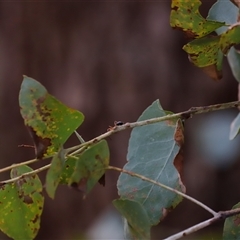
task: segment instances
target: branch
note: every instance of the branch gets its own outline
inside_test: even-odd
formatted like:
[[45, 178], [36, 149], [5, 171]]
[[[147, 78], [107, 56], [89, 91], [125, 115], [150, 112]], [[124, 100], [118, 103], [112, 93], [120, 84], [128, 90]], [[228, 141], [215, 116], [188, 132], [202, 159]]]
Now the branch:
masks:
[[170, 187], [163, 184], [159, 182], [157, 182], [151, 179], [136, 173], [130, 171], [124, 170], [124, 169], [112, 166], [109, 166], [105, 169], [111, 170], [115, 170], [119, 172], [125, 173], [133, 177], [136, 177], [148, 182], [152, 183], [156, 185], [166, 189], [179, 195], [180, 195], [185, 198], [196, 204], [204, 209], [213, 215], [214, 217], [218, 215], [219, 214], [201, 202], [195, 199], [184, 193]]
[[30, 160], [23, 162], [15, 164], [13, 164], [10, 166], [0, 169], [0, 173], [11, 170], [12, 169], [19, 166], [31, 164], [38, 161], [38, 159], [34, 159]]
[[[237, 101], [233, 102], [225, 103], [213, 105], [200, 107], [193, 107], [186, 111], [174, 114], [169, 114], [165, 116], [131, 123], [126, 123], [122, 125], [116, 125], [112, 127], [109, 128], [109, 131], [95, 138], [88, 141], [72, 147], [66, 149], [66, 154], [71, 153], [70, 155], [73, 155], [83, 151], [84, 150], [89, 146], [102, 140], [118, 132], [128, 129], [155, 123], [178, 118], [185, 120], [192, 117], [193, 115], [198, 114], [221, 110], [240, 106], [240, 101]], [[31, 164], [38, 161], [38, 159], [33, 159], [20, 163], [14, 164], [10, 166], [0, 169], [0, 173], [6, 171], [10, 170], [15, 167], [24, 165]], [[46, 159], [51, 157], [53, 156], [49, 156], [45, 158], [43, 159]]]
[[165, 240], [176, 240], [186, 236], [197, 231], [210, 225], [220, 220], [223, 220], [229, 217], [236, 215], [240, 213], [240, 208], [236, 208], [231, 210], [218, 212], [215, 216], [207, 220], [195, 225], [180, 232], [169, 237], [164, 239]]
[[23, 174], [14, 178], [3, 181], [0, 182], [0, 185], [14, 182], [18, 180], [27, 176], [30, 176], [38, 173], [47, 169], [51, 166], [51, 164], [47, 164], [49, 165], [46, 165], [37, 169]]
[[195, 232], [210, 225], [215, 222], [221, 219], [221, 214], [220, 216], [219, 214], [207, 220], [193, 226], [169, 237], [164, 239], [165, 240], [176, 240], [186, 236]]
[[225, 103], [206, 106], [200, 107], [191, 107], [189, 110], [174, 114], [169, 114], [165, 116], [150, 119], [131, 123], [126, 123], [122, 125], [116, 125], [112, 127], [109, 128], [107, 132], [89, 141], [87, 141], [79, 145], [66, 149], [67, 153], [74, 151], [82, 147], [91, 145], [100, 141], [116, 133], [124, 130], [142, 126], [159, 122], [176, 119], [179, 118], [183, 120], [189, 119], [190, 118], [194, 116], [192, 115], [211, 112], [221, 110], [232, 108], [240, 106], [240, 101], [235, 101], [233, 102]]
[[[35, 170], [31, 171], [21, 175], [14, 178], [3, 181], [0, 181], [0, 185], [9, 183], [14, 182], [22, 178], [23, 177], [28, 176], [32, 176], [30, 175], [36, 174], [45, 170], [49, 169], [51, 165], [51, 164], [52, 163], [48, 164]], [[1, 172], [7, 171], [20, 166], [24, 165], [31, 164], [38, 161], [40, 159], [33, 159], [21, 163], [15, 164], [12, 165], [2, 169], [0, 169], [0, 173]], [[73, 156], [74, 156], [74, 154], [80, 153], [86, 149], [86, 146], [85, 146], [81, 148], [70, 154], [68, 155]], [[53, 156], [48, 156], [45, 158], [43, 159], [47, 159], [54, 156], [52, 155]]]
[[154, 184], [161, 187], [178, 194], [185, 198], [189, 200], [208, 211], [209, 212], [213, 215], [213, 217], [200, 223], [195, 225], [180, 232], [169, 237], [164, 239], [165, 240], [176, 240], [186, 236], [195, 232], [212, 224], [218, 221], [223, 220], [229, 217], [236, 215], [240, 213], [240, 208], [224, 211], [216, 212], [201, 202], [177, 190], [148, 178], [136, 173], [112, 166], [108, 166], [106, 169], [111, 170], [115, 170], [129, 175], [133, 177], [137, 177], [143, 180]]
[[[25, 165], [29, 165], [31, 164], [39, 161], [39, 159], [35, 158], [35, 159], [28, 160], [20, 163], [15, 163], [11, 165], [4, 168], [2, 168], [0, 169], [0, 173], [11, 170], [11, 169], [21, 166]], [[53, 154], [46, 157], [40, 160], [44, 160], [51, 158], [56, 154], [57, 154], [57, 152]]]

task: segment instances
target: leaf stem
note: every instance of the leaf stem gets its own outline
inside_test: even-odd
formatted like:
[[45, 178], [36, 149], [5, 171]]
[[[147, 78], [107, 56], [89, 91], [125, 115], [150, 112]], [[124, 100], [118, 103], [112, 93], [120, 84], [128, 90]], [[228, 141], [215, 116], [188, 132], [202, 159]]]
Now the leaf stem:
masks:
[[185, 198], [196, 204], [204, 209], [213, 215], [214, 217], [218, 215], [219, 214], [201, 202], [195, 199], [184, 193], [170, 187], [163, 184], [159, 182], [157, 182], [151, 179], [136, 173], [129, 171], [128, 171], [124, 169], [112, 166], [109, 166], [105, 169], [112, 170], [113, 170], [127, 174], [133, 177], [136, 177], [148, 182], [152, 183], [156, 185], [166, 189], [179, 195], [180, 195]]

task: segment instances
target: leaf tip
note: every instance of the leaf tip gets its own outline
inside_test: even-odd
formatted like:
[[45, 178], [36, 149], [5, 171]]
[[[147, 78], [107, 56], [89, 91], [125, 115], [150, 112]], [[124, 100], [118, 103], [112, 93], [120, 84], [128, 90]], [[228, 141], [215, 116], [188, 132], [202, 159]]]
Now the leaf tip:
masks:
[[238, 134], [240, 129], [240, 112], [237, 117], [233, 120], [230, 126], [229, 140], [233, 140]]

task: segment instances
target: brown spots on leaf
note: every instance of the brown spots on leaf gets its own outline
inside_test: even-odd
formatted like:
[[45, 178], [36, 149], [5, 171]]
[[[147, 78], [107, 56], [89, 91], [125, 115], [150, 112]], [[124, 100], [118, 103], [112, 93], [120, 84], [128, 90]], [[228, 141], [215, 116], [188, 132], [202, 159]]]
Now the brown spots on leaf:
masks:
[[170, 24], [172, 28], [176, 28], [179, 29], [184, 32], [187, 37], [192, 39], [195, 38], [200, 38], [207, 35], [212, 32], [216, 29], [224, 25], [224, 23], [221, 23], [207, 20], [200, 14], [199, 9], [201, 2], [199, 1], [184, 1], [172, 0], [172, 6], [171, 4], [172, 9], [170, 17]]
[[233, 221], [236, 226], [239, 226], [240, 224], [240, 215], [236, 215], [234, 218], [234, 221]]
[[38, 221], [39, 217], [39, 216], [40, 215], [36, 214], [34, 219], [32, 221], [34, 224]]
[[[199, 37], [199, 35], [191, 30], [189, 29], [184, 29], [184, 34], [185, 38], [187, 38], [189, 40], [195, 39], [195, 38]], [[177, 23], [174, 27], [171, 27], [174, 29], [183, 31], [181, 30], [183, 30], [181, 26], [179, 24], [179, 27]]]
[[132, 187], [132, 191], [133, 193], [138, 192], [138, 188], [134, 187], [133, 189]]
[[37, 135], [35, 131], [32, 127], [27, 126], [27, 127], [32, 138], [34, 142], [35, 148], [35, 152], [37, 160], [38, 159], [42, 159], [44, 155], [47, 151], [48, 147], [51, 146], [51, 139], [47, 138], [42, 138], [38, 136]]
[[[29, 180], [29, 176], [20, 176], [22, 177], [15, 182], [15, 183], [19, 188], [22, 187], [23, 184], [27, 183], [27, 180]], [[14, 177], [17, 177], [21, 175], [21, 173], [20, 173], [17, 171], [16, 170], [17, 174], [12, 173], [13, 178]]]
[[[104, 173], [98, 181], [101, 185], [105, 186], [105, 175]], [[104, 161], [101, 157], [101, 156], [97, 154], [95, 157], [96, 159], [97, 160], [103, 163]]]
[[103, 185], [104, 187], [105, 185], [105, 174], [103, 174], [101, 178], [98, 180], [99, 184]]
[[[37, 104], [40, 105], [44, 102], [46, 98], [46, 93], [44, 96], [40, 97], [37, 99], [36, 100]], [[39, 106], [38, 105], [38, 107], [39, 107]]]
[[86, 187], [87, 189], [86, 185], [87, 185], [88, 178], [84, 177], [86, 178], [81, 178], [81, 179], [78, 183], [76, 182], [71, 183], [71, 187], [75, 189], [76, 190], [83, 192], [86, 192]]
[[31, 196], [25, 195], [25, 197], [24, 195], [22, 199], [24, 203], [29, 204], [33, 204], [33, 200]]
[[177, 170], [179, 174], [179, 176], [178, 181], [182, 192], [184, 193], [186, 192], [186, 188], [184, 184], [183, 183], [183, 159], [184, 161], [183, 154], [183, 149], [180, 149], [174, 160], [174, 165]]
[[127, 193], [126, 194], [126, 198], [129, 199], [134, 199], [134, 194], [131, 192]]
[[175, 6], [173, 7], [172, 8], [173, 11], [178, 11], [179, 6], [178, 8], [178, 6]]
[[177, 125], [174, 136], [176, 142], [180, 148], [178, 153], [175, 158], [173, 163], [179, 174], [179, 184], [181, 188], [181, 191], [184, 192], [186, 191], [186, 189], [182, 181], [183, 177], [183, 162], [184, 158], [183, 157], [183, 152], [184, 136], [184, 132], [183, 125], [180, 119], [179, 119], [177, 123]]
[[196, 33], [190, 30], [186, 30], [185, 33], [186, 38], [190, 39], [194, 39], [200, 36]]
[[211, 78], [214, 80], [220, 80], [222, 77], [222, 71], [218, 70], [217, 71], [217, 67], [216, 64], [214, 64], [204, 67], [201, 68], [203, 71], [205, 73]]
[[95, 157], [95, 159], [100, 160], [98, 161], [102, 161], [102, 160], [99, 154], [98, 153]]
[[34, 228], [33, 230], [33, 234], [36, 235], [37, 234], [39, 229], [38, 228]]
[[182, 147], [184, 143], [184, 132], [183, 125], [180, 119], [179, 119], [177, 123], [177, 126], [175, 131], [174, 138], [178, 145], [178, 146]]
[[162, 209], [162, 217], [160, 219], [161, 222], [167, 215], [169, 211], [167, 210], [169, 209], [163, 208]]

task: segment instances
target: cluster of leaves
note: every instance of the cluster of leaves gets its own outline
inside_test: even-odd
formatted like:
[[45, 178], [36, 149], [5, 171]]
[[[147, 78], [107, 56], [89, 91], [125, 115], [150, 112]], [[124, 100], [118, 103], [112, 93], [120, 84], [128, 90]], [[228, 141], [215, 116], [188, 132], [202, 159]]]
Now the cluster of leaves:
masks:
[[[105, 184], [104, 176], [109, 164], [109, 152], [107, 140], [96, 137], [93, 141], [85, 142], [80, 137], [81, 145], [65, 149], [64, 144], [82, 123], [84, 119], [83, 113], [66, 106], [51, 95], [47, 91], [40, 83], [31, 78], [24, 76], [19, 95], [21, 114], [33, 140], [36, 156], [36, 160], [44, 162], [47, 158], [52, 158], [51, 164], [35, 170], [23, 164], [12, 167], [11, 179], [1, 182], [0, 213], [0, 229], [12, 239], [34, 239], [40, 227], [40, 219], [44, 203], [43, 187], [37, 173], [48, 168], [45, 183], [45, 190], [49, 197], [53, 198], [59, 184], [69, 185], [87, 194], [94, 186], [98, 182]], [[156, 182], [160, 182], [174, 189], [184, 192], [185, 188], [181, 181], [182, 155], [180, 150], [183, 143], [183, 127], [180, 119], [161, 122], [133, 129], [130, 139], [127, 159], [128, 161], [120, 175], [117, 185], [119, 192], [120, 198], [113, 201], [114, 205], [125, 218], [127, 222], [127, 229], [132, 239], [149, 239], [151, 226], [156, 225], [166, 214], [168, 210], [174, 208], [183, 198], [176, 193], [161, 189], [152, 183], [136, 177], [138, 174], [149, 178]], [[140, 116], [139, 121], [165, 116], [171, 112], [164, 112], [158, 100], [151, 105]]]
[[[142, 114], [136, 123], [145, 122], [145, 125], [135, 125], [129, 140], [127, 162], [123, 169], [115, 168], [109, 165], [109, 151], [107, 142], [105, 138], [122, 126], [115, 126], [109, 129], [109, 133], [85, 142], [76, 131], [85, 119], [82, 113], [66, 106], [51, 95], [47, 91], [40, 83], [31, 78], [24, 76], [19, 95], [19, 101], [21, 114], [33, 140], [34, 144], [36, 159], [28, 162], [40, 161], [44, 163], [46, 159], [51, 159], [51, 163], [34, 170], [24, 163], [13, 165], [10, 175], [11, 179], [0, 182], [0, 229], [12, 239], [34, 239], [40, 229], [40, 219], [44, 204], [43, 186], [37, 174], [42, 171], [47, 169], [44, 187], [48, 196], [54, 199], [58, 184], [67, 185], [82, 191], [86, 194], [98, 183], [105, 184], [105, 170], [114, 169], [121, 172], [117, 184], [119, 199], [114, 200], [113, 204], [124, 217], [126, 222], [126, 237], [133, 239], [150, 239], [150, 230], [152, 226], [156, 225], [167, 215], [168, 211], [180, 203], [185, 192], [185, 187], [182, 181], [182, 170], [183, 164], [182, 147], [184, 140], [183, 126], [180, 115], [161, 121], [150, 122], [150, 119], [156, 119], [173, 116], [171, 112], [163, 110], [158, 100], [152, 103]], [[221, 76], [221, 69], [223, 54], [227, 55], [230, 65], [237, 80], [240, 81], [239, 64], [239, 52], [231, 46], [239, 44], [238, 8], [229, 1], [218, 0], [209, 12], [208, 18], [204, 19], [199, 12], [200, 1], [184, 1], [172, 0], [171, 27], [182, 29], [188, 37], [194, 40], [184, 46], [184, 50], [188, 53], [191, 60], [197, 66], [205, 69], [211, 77], [218, 80]], [[225, 223], [224, 239], [228, 239], [237, 233], [238, 215], [233, 218], [229, 218]], [[64, 144], [74, 132], [81, 142], [78, 146], [64, 149]], [[231, 135], [232, 139], [239, 131], [240, 120], [235, 119], [239, 121], [233, 125]], [[230, 14], [223, 13], [227, 8]], [[212, 31], [216, 31], [218, 35], [213, 35]]]
[[[240, 5], [239, 1], [221, 0], [217, 0], [215, 4], [210, 8], [207, 18], [202, 17], [199, 11], [199, 8], [201, 4], [201, 0], [187, 1], [172, 0], [171, 8], [170, 25], [174, 28], [180, 29], [191, 41], [183, 46], [183, 50], [187, 52], [189, 57], [189, 60], [196, 66], [203, 69], [209, 76], [215, 80], [222, 78], [222, 66], [223, 56], [226, 56], [235, 79], [240, 83], [240, 53], [235, 46], [240, 43], [240, 22], [239, 9]], [[239, 239], [240, 233], [240, 227], [239, 220], [240, 216], [239, 214], [233, 217], [228, 218], [225, 222], [223, 234], [223, 239]], [[240, 130], [240, 113], [231, 124], [230, 133], [230, 138], [231, 140], [236, 137]], [[232, 208], [234, 209], [239, 208], [240, 204], [238, 203]]]
[[[199, 12], [199, 8], [201, 4], [201, 0], [191, 1], [184, 1], [172, 0], [170, 21], [170, 25], [174, 28], [179, 29], [185, 33], [187, 37], [193, 40], [182, 47], [188, 54], [190, 61], [196, 66], [202, 69], [212, 78], [216, 80], [220, 79], [222, 76], [222, 67], [223, 55], [227, 56], [228, 61], [233, 74], [236, 80], [240, 83], [240, 52], [235, 48], [240, 42], [239, 1], [222, 0], [218, 0], [211, 8], [206, 19], [202, 17]], [[230, 132], [230, 140], [234, 139], [240, 131], [240, 113], [232, 122]]]
[[[104, 139], [91, 146], [85, 147], [75, 154], [69, 154], [67, 150], [63, 148], [63, 145], [70, 136], [82, 123], [84, 118], [83, 114], [64, 105], [48, 93], [46, 89], [38, 82], [25, 76], [20, 90], [19, 99], [21, 114], [34, 142], [36, 155], [36, 159], [40, 160], [52, 157], [52, 161], [46, 176], [46, 191], [51, 198], [54, 198], [55, 192], [58, 184], [66, 184], [84, 190], [87, 194], [103, 175], [109, 162], [109, 152], [107, 143]], [[1, 183], [0, 199], [0, 229], [10, 237], [14, 239], [33, 239], [36, 235], [40, 227], [40, 218], [43, 208], [44, 202], [43, 189], [42, 184], [34, 170], [24, 165], [13, 168], [11, 172], [11, 180], [7, 181]]]
[[[187, 37], [194, 40], [183, 46], [183, 49], [188, 53], [190, 61], [195, 65], [203, 69], [212, 78], [216, 80], [222, 78], [222, 65], [223, 55], [227, 55], [228, 60], [235, 78], [240, 82], [240, 74], [239, 70], [240, 58], [239, 52], [232, 46], [239, 44], [240, 40], [239, 36], [240, 32], [240, 26], [238, 22], [238, 17], [239, 11], [238, 7], [229, 0], [219, 0], [214, 4], [210, 10], [207, 19], [203, 18], [199, 12], [199, 8], [201, 4], [201, 0], [185, 1], [172, 0], [172, 7], [170, 19], [170, 24], [173, 28], [177, 28], [185, 32]], [[217, 34], [217, 35], [213, 33], [214, 30]]]

